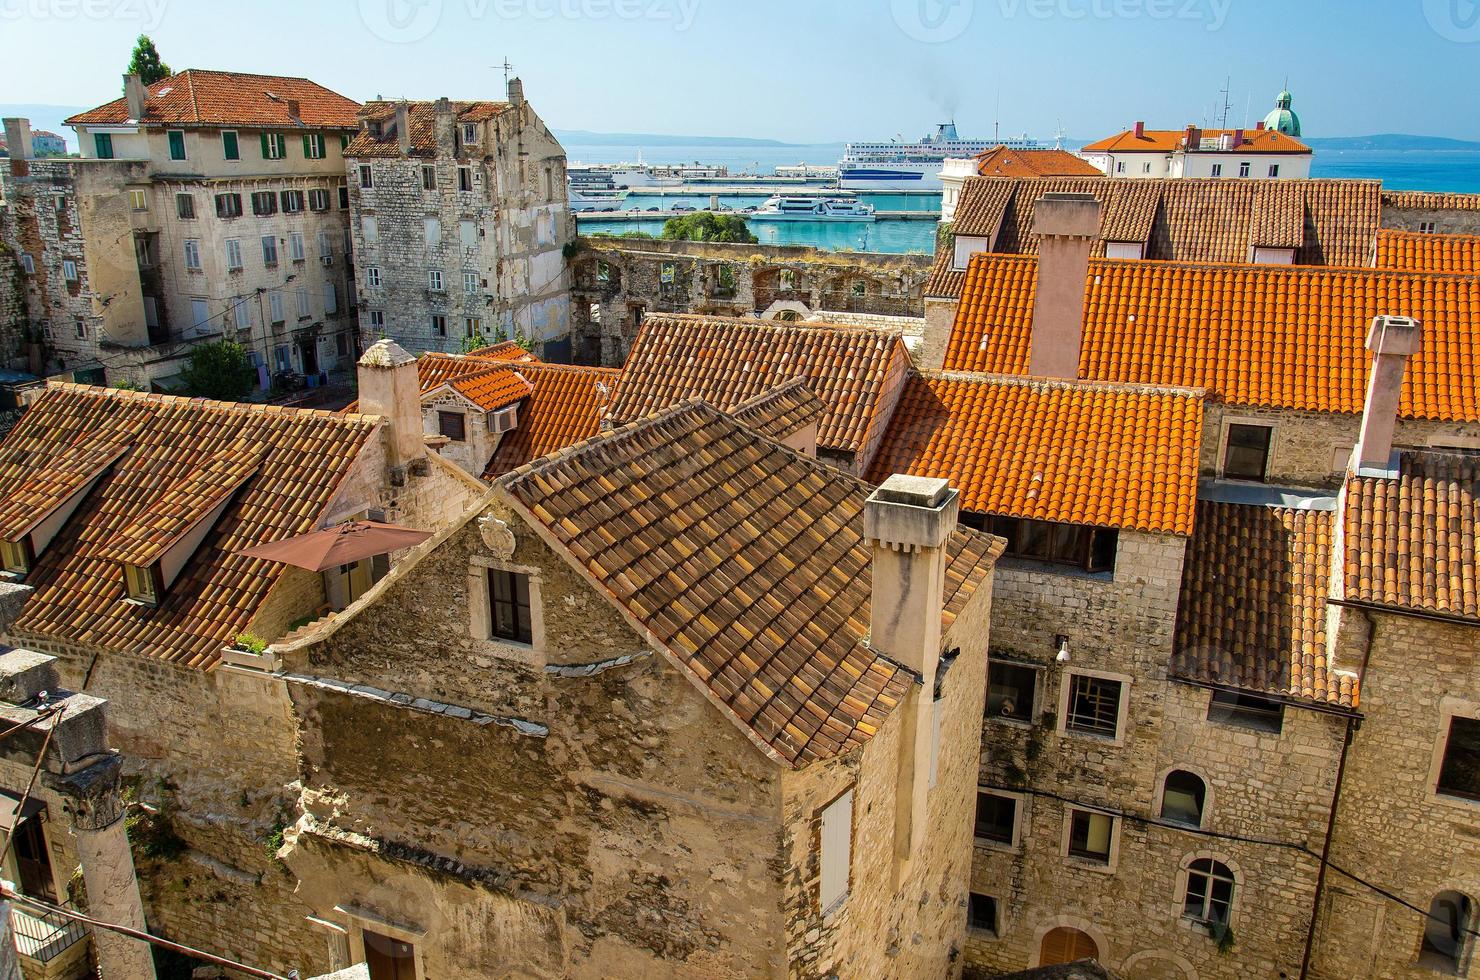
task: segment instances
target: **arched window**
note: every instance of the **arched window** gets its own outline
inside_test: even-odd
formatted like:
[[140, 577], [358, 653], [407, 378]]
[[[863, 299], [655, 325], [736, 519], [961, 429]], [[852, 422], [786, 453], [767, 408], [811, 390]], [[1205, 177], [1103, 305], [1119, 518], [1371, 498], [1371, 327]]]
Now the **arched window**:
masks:
[[1184, 917], [1209, 926], [1225, 926], [1229, 924], [1235, 885], [1234, 875], [1225, 864], [1209, 858], [1194, 860], [1188, 867], [1186, 889], [1184, 897]]
[[1472, 904], [1468, 897], [1457, 892], [1442, 892], [1432, 900], [1425, 926], [1420, 953], [1420, 964], [1431, 969], [1457, 974], [1462, 964], [1468, 931], [1474, 928]]
[[1196, 827], [1201, 826], [1206, 796], [1206, 785], [1200, 776], [1184, 770], [1174, 770], [1167, 775], [1164, 782], [1161, 812], [1162, 819]]
[[1086, 959], [1098, 959], [1099, 953], [1097, 945], [1089, 935], [1080, 930], [1070, 927], [1059, 927], [1049, 931], [1042, 939], [1039, 966], [1046, 966], [1071, 963]]

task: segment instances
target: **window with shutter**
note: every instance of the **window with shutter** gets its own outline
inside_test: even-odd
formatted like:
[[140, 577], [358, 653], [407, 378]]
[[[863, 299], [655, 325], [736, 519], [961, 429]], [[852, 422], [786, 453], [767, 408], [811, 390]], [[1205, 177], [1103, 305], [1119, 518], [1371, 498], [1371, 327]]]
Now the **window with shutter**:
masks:
[[822, 811], [820, 823], [821, 863], [819, 906], [824, 915], [834, 911], [846, 900], [849, 891], [851, 872], [852, 814], [854, 792], [850, 789]]
[[182, 161], [186, 159], [185, 136], [182, 131], [171, 131], [167, 134], [169, 149], [170, 159], [176, 161]]
[[95, 144], [96, 156], [100, 159], [113, 159], [114, 155], [112, 135], [100, 133], [95, 135]]
[[241, 160], [238, 133], [233, 131], [222, 131], [222, 143], [224, 159], [231, 161]]
[[1086, 959], [1097, 959], [1099, 954], [1097, 945], [1092, 938], [1082, 931], [1069, 927], [1060, 927], [1052, 930], [1044, 936], [1041, 944], [1039, 962], [1039, 966], [1047, 966], [1074, 963]]

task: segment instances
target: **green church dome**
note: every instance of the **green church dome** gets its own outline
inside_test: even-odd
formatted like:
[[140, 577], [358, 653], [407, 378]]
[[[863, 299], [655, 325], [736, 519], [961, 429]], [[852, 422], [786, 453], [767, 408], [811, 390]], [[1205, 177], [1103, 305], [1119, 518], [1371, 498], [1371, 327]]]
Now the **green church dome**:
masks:
[[1292, 110], [1293, 98], [1292, 94], [1287, 90], [1280, 93], [1276, 101], [1276, 108], [1265, 117], [1264, 124], [1266, 129], [1278, 131], [1283, 134], [1297, 139], [1301, 137], [1301, 124], [1298, 115]]

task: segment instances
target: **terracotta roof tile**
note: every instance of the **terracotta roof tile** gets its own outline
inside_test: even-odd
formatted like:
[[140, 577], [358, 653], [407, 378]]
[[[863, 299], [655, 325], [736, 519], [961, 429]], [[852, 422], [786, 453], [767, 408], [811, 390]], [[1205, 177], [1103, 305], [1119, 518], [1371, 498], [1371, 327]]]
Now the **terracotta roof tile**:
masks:
[[616, 388], [621, 372], [615, 369], [580, 367], [539, 363], [519, 365], [518, 370], [534, 389], [521, 409], [517, 428], [503, 436], [484, 474], [488, 480], [542, 457], [599, 434], [603, 413]]
[[1266, 694], [1354, 707], [1358, 699], [1355, 676], [1334, 671], [1326, 660], [1326, 608], [1335, 517], [1334, 512], [1203, 501], [1197, 505], [1197, 526], [1185, 559], [1172, 666], [1174, 676]]
[[[1370, 365], [1364, 337], [1374, 315], [1411, 315], [1424, 323], [1423, 347], [1408, 366], [1400, 411], [1404, 417], [1449, 421], [1480, 421], [1480, 278], [1304, 267], [1190, 265], [1156, 262], [1093, 260], [1088, 275], [1079, 377], [1089, 380], [1202, 388], [1229, 404], [1351, 414], [1361, 413]], [[1037, 262], [1027, 257], [982, 255], [973, 258], [944, 364], [946, 369], [1021, 375], [1028, 370]]]
[[1105, 177], [1100, 170], [1073, 153], [1059, 149], [1017, 149], [1000, 146], [976, 156], [978, 175], [986, 177], [1045, 177], [1068, 176]]
[[692, 397], [701, 397], [725, 411], [792, 378], [803, 378], [828, 409], [819, 426], [818, 447], [855, 453], [868, 446], [887, 421], [890, 375], [896, 372], [901, 378], [909, 357], [899, 330], [823, 323], [783, 324], [772, 321], [672, 314], [649, 314], [629, 355], [611, 415], [618, 422], [636, 419]]
[[503, 341], [468, 352], [468, 357], [490, 360], [529, 363], [539, 362], [539, 358], [533, 355], [516, 341]]
[[[691, 400], [507, 474], [497, 482], [632, 616], [646, 627], [681, 666], [779, 759], [795, 767], [856, 749], [869, 740], [916, 680], [867, 648], [871, 552], [862, 539], [862, 513], [869, 486], [752, 434], [728, 416], [705, 404]], [[948, 627], [989, 573], [1002, 542], [986, 535], [958, 530], [949, 545], [944, 622]]]
[[[21, 642], [54, 640], [207, 668], [214, 665], [221, 647], [245, 627], [281, 573], [282, 566], [232, 554], [239, 549], [314, 530], [348, 470], [379, 425], [374, 418], [134, 393], [75, 385], [53, 385], [36, 401], [0, 445], [0, 500], [52, 469], [54, 458], [88, 446], [89, 433], [98, 433], [101, 445], [116, 445], [118, 432], [130, 432], [127, 451], [115, 462], [41, 555], [25, 581], [36, 589], [9, 632]], [[198, 513], [215, 491], [255, 465], [245, 483], [154, 609], [125, 602], [119, 566], [105, 554], [149, 555], [178, 535], [179, 521]], [[259, 464], [250, 462], [257, 445], [265, 448]]]
[[[355, 130], [359, 104], [309, 80], [301, 78], [189, 69], [148, 86], [143, 124], [191, 127], [237, 126], [258, 128]], [[127, 101], [121, 98], [65, 120], [68, 126], [118, 125], [130, 122]], [[289, 100], [298, 101], [300, 116], [289, 115]]]
[[[1080, 152], [1139, 152], [1170, 153], [1185, 147], [1187, 130], [1158, 130], [1144, 129], [1140, 136], [1132, 129], [1084, 146]], [[1224, 152], [1308, 154], [1312, 149], [1299, 140], [1274, 130], [1245, 129], [1241, 131], [1233, 129], [1202, 129], [1198, 131], [1204, 140], [1217, 140], [1224, 136], [1242, 132], [1244, 142], [1237, 151], [1220, 151]]]
[[912, 373], [868, 478], [877, 484], [894, 473], [944, 478], [961, 491], [961, 509], [990, 515], [1188, 535], [1192, 532], [1202, 431], [1202, 400], [1198, 392], [974, 375]]
[[1378, 234], [1376, 246], [1376, 266], [1381, 269], [1404, 271], [1480, 275], [1480, 236], [1421, 234], [1383, 230]]
[[476, 405], [484, 412], [496, 411], [514, 404], [529, 397], [533, 390], [531, 385], [512, 364], [502, 364], [490, 370], [457, 378], [449, 382], [449, 387]]
[[764, 438], [780, 441], [809, 425], [817, 423], [826, 410], [824, 403], [813, 394], [803, 379], [797, 378], [736, 406], [727, 413], [747, 429]]
[[[1091, 253], [1102, 258], [1109, 242], [1144, 243], [1144, 259], [1239, 264], [1250, 262], [1255, 247], [1296, 249], [1295, 262], [1301, 265], [1370, 266], [1381, 217], [1381, 190], [1377, 181], [1335, 180], [1125, 179], [1070, 178], [1018, 180], [975, 178], [965, 181], [953, 228], [956, 235], [989, 238], [991, 253], [1037, 254], [1037, 237], [1033, 231], [1035, 204], [1045, 193], [1078, 193], [1095, 195], [1102, 207], [1100, 235]], [[963, 270], [951, 271], [951, 256], [941, 254], [925, 294], [940, 297], [958, 297], [965, 280]]]
[[[359, 119], [379, 126], [380, 136], [363, 129], [354, 138], [344, 155], [349, 158], [401, 157], [399, 134], [394, 131], [398, 102], [376, 101], [367, 104], [359, 111]], [[428, 101], [407, 102], [410, 127], [411, 155], [418, 157], [435, 157], [437, 147], [436, 126], [436, 103]], [[459, 101], [450, 103], [457, 123], [479, 123], [494, 118], [510, 108], [509, 103], [478, 101]]]
[[1477, 557], [1477, 532], [1480, 527], [1480, 457], [1432, 452], [1405, 452], [1397, 479], [1354, 477], [1347, 482], [1343, 543], [1344, 600], [1480, 620], [1480, 561]]
[[1442, 192], [1396, 191], [1383, 191], [1382, 198], [1384, 207], [1398, 209], [1439, 211], [1443, 210], [1480, 211], [1480, 194], [1473, 194]]

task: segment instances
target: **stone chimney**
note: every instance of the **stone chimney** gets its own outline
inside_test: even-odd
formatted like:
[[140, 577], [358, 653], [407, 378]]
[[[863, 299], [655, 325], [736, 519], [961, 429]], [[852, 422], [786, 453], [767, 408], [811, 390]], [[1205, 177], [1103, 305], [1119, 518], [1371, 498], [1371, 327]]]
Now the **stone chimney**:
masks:
[[1246, 142], [1244, 129], [1236, 129], [1232, 135], [1232, 149], [1238, 149]]
[[401, 472], [424, 458], [426, 452], [418, 373], [416, 359], [393, 341], [384, 338], [371, 346], [358, 363], [359, 410], [362, 414], [383, 416], [386, 420], [387, 465], [393, 473]]
[[1134, 137], [1137, 139], [1142, 139], [1145, 135], [1145, 125], [1144, 121], [1137, 121], [1134, 125]]
[[301, 121], [301, 104], [299, 99], [286, 99], [286, 106], [289, 117], [296, 121]]
[[408, 156], [411, 149], [410, 115], [408, 102], [402, 101], [396, 104], [395, 115], [395, 127], [400, 151], [403, 156]]
[[8, 146], [8, 151], [12, 160], [26, 160], [32, 158], [32, 137], [29, 120], [24, 118], [8, 117], [3, 120], [4, 133]]
[[437, 100], [434, 106], [435, 120], [435, 141], [439, 151], [451, 155], [457, 154], [458, 145], [458, 121], [450, 99], [444, 97]]
[[126, 99], [130, 119], [137, 121], [143, 118], [145, 111], [147, 89], [139, 75], [135, 74], [127, 74], [123, 76], [124, 86], [124, 94]]
[[1403, 382], [1408, 360], [1421, 346], [1421, 324], [1412, 318], [1393, 316], [1378, 316], [1373, 319], [1365, 345], [1374, 354], [1359, 442], [1353, 454], [1353, 467], [1359, 471], [1372, 470], [1387, 472], [1391, 470], [1393, 441]]
[[1256, 123], [1256, 132], [1262, 132], [1266, 129], [1265, 124], [1262, 120]]
[[928, 797], [934, 732], [933, 695], [940, 650], [947, 542], [958, 521], [960, 495], [943, 479], [893, 475], [866, 500], [864, 511], [864, 536], [871, 548], [872, 587], [869, 644], [873, 650], [918, 675], [921, 683], [912, 687], [900, 712], [902, 726], [897, 772], [895, 828], [896, 872], [917, 852], [927, 833]]
[[1078, 374], [1086, 283], [1091, 248], [1099, 233], [1101, 207], [1097, 199], [1091, 194], [1048, 193], [1035, 204], [1034, 230], [1039, 239], [1038, 276], [1031, 331], [1030, 375], [1041, 377], [1076, 379]]
[[1198, 148], [1198, 135], [1197, 128], [1193, 125], [1189, 124], [1186, 128], [1184, 134], [1184, 147], [1189, 150], [1194, 150]]
[[517, 108], [522, 106], [525, 102], [524, 91], [522, 82], [519, 78], [515, 77], [509, 80], [507, 84], [507, 101], [513, 106]]

